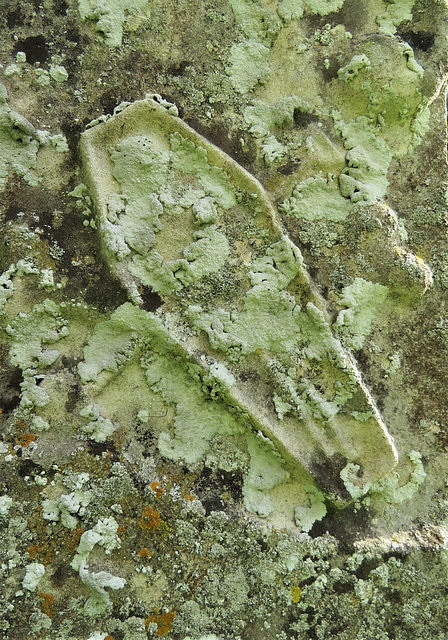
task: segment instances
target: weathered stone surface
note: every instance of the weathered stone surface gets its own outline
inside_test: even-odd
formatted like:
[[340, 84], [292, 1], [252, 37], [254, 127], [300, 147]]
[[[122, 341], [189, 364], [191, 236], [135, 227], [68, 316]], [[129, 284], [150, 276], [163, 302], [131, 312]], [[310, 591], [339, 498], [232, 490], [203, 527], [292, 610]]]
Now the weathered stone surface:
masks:
[[0, 631], [6, 639], [132, 640], [164, 635], [184, 640], [444, 638], [447, 613], [446, 364], [447, 217], [445, 76], [447, 8], [442, 0], [217, 0], [67, 0], [32, 4], [7, 0], [2, 8], [0, 115], [0, 493], [2, 593]]

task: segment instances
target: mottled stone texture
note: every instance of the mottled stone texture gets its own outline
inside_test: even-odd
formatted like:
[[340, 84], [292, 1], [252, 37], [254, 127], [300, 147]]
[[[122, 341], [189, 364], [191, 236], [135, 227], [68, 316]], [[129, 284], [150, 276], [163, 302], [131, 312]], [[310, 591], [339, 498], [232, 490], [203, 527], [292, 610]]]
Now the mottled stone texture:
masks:
[[0, 445], [0, 637], [10, 640], [139, 640], [166, 635], [174, 640], [430, 640], [446, 638], [448, 578], [447, 407], [448, 321], [445, 317], [448, 282], [448, 181], [446, 175], [446, 80], [448, 9], [442, 0], [49, 0], [40, 3], [3, 0], [0, 21]]

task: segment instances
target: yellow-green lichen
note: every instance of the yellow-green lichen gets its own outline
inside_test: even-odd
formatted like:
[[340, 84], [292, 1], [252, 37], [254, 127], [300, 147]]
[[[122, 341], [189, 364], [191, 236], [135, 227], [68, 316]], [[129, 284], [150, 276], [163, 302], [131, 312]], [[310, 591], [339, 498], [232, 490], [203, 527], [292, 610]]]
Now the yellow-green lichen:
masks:
[[383, 285], [367, 281], [361, 278], [356, 278], [354, 282], [343, 289], [342, 294], [339, 299], [339, 304], [348, 308], [340, 312], [333, 326], [337, 334], [341, 335], [346, 345], [350, 348], [356, 350], [361, 349], [364, 343], [366, 336], [370, 333], [372, 321], [378, 306], [382, 304], [386, 298], [388, 293], [388, 287]]
[[301, 182], [295, 188], [290, 199], [283, 202], [279, 207], [280, 211], [286, 215], [312, 221], [315, 220], [324, 219], [336, 222], [341, 222], [348, 216], [354, 206], [351, 201], [343, 197], [340, 191], [338, 183], [334, 176], [325, 178], [321, 174]]
[[255, 40], [249, 40], [241, 43], [232, 45], [229, 58], [229, 65], [226, 70], [230, 77], [233, 86], [238, 93], [244, 94], [250, 92], [258, 83], [262, 84], [266, 81], [270, 74], [270, 68], [268, 64], [269, 48]]
[[140, 13], [148, 3], [148, 0], [109, 0], [105, 3], [100, 0], [78, 0], [78, 6], [80, 15], [83, 20], [96, 22], [95, 29], [104, 39], [107, 45], [111, 47], [117, 47], [121, 45], [123, 34], [123, 25], [127, 17]]
[[342, 172], [339, 177], [340, 188], [343, 196], [350, 198], [352, 202], [363, 202], [371, 204], [385, 195], [388, 186], [387, 173], [392, 156], [384, 141], [378, 138], [368, 118], [364, 116], [359, 116], [348, 124], [344, 123], [339, 113], [333, 113], [336, 131], [339, 131], [344, 141], [344, 146], [347, 151], [346, 156], [347, 166]]
[[0, 192], [5, 187], [9, 168], [21, 176], [32, 185], [38, 185], [38, 180], [33, 171], [37, 165], [36, 157], [39, 146], [36, 136], [36, 131], [34, 127], [28, 120], [8, 106], [6, 88], [0, 84]]

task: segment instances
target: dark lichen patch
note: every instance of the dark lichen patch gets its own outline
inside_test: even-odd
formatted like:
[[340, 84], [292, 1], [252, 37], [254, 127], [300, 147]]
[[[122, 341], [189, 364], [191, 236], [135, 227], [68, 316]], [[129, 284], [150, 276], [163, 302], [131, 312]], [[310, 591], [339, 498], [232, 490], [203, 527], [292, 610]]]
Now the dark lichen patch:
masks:
[[359, 540], [368, 535], [369, 527], [373, 514], [364, 507], [357, 505], [352, 505], [343, 511], [337, 510], [330, 506], [327, 511], [327, 515], [320, 521], [315, 523], [310, 532], [311, 537], [318, 537], [328, 533], [333, 536], [337, 540], [344, 551], [350, 553], [354, 551], [354, 543]]
[[42, 470], [42, 467], [31, 459], [27, 459], [20, 461], [17, 467], [17, 473], [21, 478], [25, 478], [25, 476], [29, 476], [37, 474]]
[[[90, 305], [94, 305], [101, 310], [111, 310], [124, 303], [128, 300], [128, 294], [120, 282], [111, 276], [109, 271], [104, 263], [101, 262], [89, 267], [87, 272], [76, 277], [77, 285], [83, 292], [85, 302]], [[93, 255], [100, 256], [101, 254], [92, 251]]]
[[277, 168], [278, 173], [282, 175], [288, 176], [291, 175], [296, 172], [300, 165], [300, 159], [294, 160], [292, 158], [288, 158], [286, 164], [282, 165]]
[[221, 511], [229, 509], [229, 497], [233, 501], [237, 503], [241, 502], [243, 495], [242, 491], [243, 481], [243, 474], [241, 470], [231, 471], [225, 471], [221, 469], [213, 470], [207, 467], [204, 467], [199, 477], [195, 482], [193, 486], [193, 490], [197, 495], [206, 511], [207, 516], [213, 511]]
[[299, 109], [294, 109], [293, 116], [294, 123], [297, 127], [306, 128], [309, 124], [320, 121], [320, 117], [315, 114]]
[[344, 499], [350, 499], [350, 496], [340, 476], [340, 473], [347, 463], [347, 459], [343, 457], [339, 454], [335, 454], [324, 463], [323, 463], [317, 459], [311, 463], [312, 471], [322, 488], [329, 493], [334, 492], [341, 495]]
[[46, 62], [49, 56], [49, 48], [46, 37], [42, 34], [33, 36], [29, 36], [23, 39], [19, 39], [16, 45], [16, 52], [19, 51], [25, 52], [28, 64], [32, 64], [38, 62], [42, 64]]
[[104, 442], [95, 442], [89, 441], [88, 446], [88, 452], [93, 456], [103, 457], [107, 456], [113, 463], [119, 460], [119, 453], [114, 443], [110, 441]]
[[251, 166], [255, 160], [257, 152], [254, 140], [243, 131], [238, 130], [229, 119], [216, 117], [212, 123], [194, 118], [187, 119], [187, 123], [199, 133], [211, 142], [227, 153], [231, 157], [244, 167], [247, 168]]
[[427, 52], [434, 44], [436, 36], [436, 32], [420, 31], [413, 32], [415, 31], [409, 30], [411, 31], [398, 31], [398, 35], [404, 40], [410, 44], [414, 49], [417, 49], [423, 52]]
[[0, 407], [2, 410], [1, 420], [6, 420], [8, 414], [14, 410], [20, 403], [21, 385], [23, 381], [22, 370], [18, 367], [12, 366], [9, 361], [9, 356], [5, 345], [0, 345]]
[[155, 312], [158, 308], [162, 306], [163, 301], [159, 294], [151, 289], [151, 288], [146, 286], [142, 286], [142, 290], [140, 293], [143, 302], [142, 306], [146, 311]]
[[[337, 14], [336, 13], [337, 22], [333, 20], [332, 24], [340, 23], [344, 25], [347, 31], [353, 34], [360, 34], [367, 27], [369, 16], [368, 4], [369, 0], [346, 0]], [[330, 19], [333, 17], [330, 14]]]
[[70, 152], [72, 161], [75, 165], [78, 164], [79, 158], [79, 143], [81, 134], [84, 129], [83, 123], [78, 122], [74, 122], [72, 117], [62, 119], [60, 126], [62, 131], [66, 137], [67, 142]]

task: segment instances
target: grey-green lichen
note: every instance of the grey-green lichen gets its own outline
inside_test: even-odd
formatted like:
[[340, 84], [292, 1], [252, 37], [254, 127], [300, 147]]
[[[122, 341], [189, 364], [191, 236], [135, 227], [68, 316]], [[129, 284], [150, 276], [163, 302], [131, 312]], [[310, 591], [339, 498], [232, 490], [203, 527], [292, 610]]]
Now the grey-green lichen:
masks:
[[347, 151], [346, 156], [347, 166], [342, 172], [339, 177], [340, 188], [343, 196], [351, 199], [352, 202], [363, 202], [371, 204], [385, 195], [388, 186], [387, 173], [389, 165], [392, 159], [392, 155], [384, 141], [375, 136], [375, 131], [367, 117], [361, 116], [346, 124], [338, 113], [334, 112], [333, 116], [336, 130], [340, 132], [344, 142], [344, 146]]
[[26, 181], [33, 185], [37, 184], [37, 177], [33, 171], [36, 167], [36, 157], [39, 145], [36, 136], [36, 131], [34, 127], [28, 120], [7, 105], [7, 93], [4, 86], [0, 84], [0, 191], [4, 188], [7, 180], [9, 167], [18, 174], [23, 176]]
[[294, 112], [306, 113], [310, 111], [311, 107], [308, 103], [298, 96], [293, 95], [282, 98], [272, 105], [270, 105], [261, 100], [255, 100], [251, 105], [246, 107], [244, 111], [244, 119], [249, 128], [250, 132], [256, 137], [264, 137], [269, 135], [274, 127], [281, 127], [292, 128], [294, 121]]
[[404, 21], [412, 19], [412, 10], [416, 0], [388, 0], [386, 11], [377, 17], [377, 22], [379, 26], [379, 31], [388, 35], [392, 35], [396, 33], [398, 26]]
[[53, 364], [60, 354], [56, 349], [42, 349], [42, 344], [53, 344], [69, 334], [68, 327], [59, 312], [59, 307], [52, 301], [48, 299], [41, 304], [35, 305], [29, 314], [21, 313], [11, 324], [6, 326], [6, 331], [13, 339], [10, 351], [11, 362], [23, 370], [34, 368], [44, 368]]
[[127, 17], [140, 13], [148, 3], [148, 0], [109, 0], [105, 3], [100, 0], [78, 0], [79, 12], [83, 20], [96, 22], [95, 29], [104, 39], [107, 45], [111, 47], [117, 47], [121, 45], [123, 34], [123, 25]]
[[310, 502], [310, 507], [297, 506], [294, 513], [297, 526], [304, 532], [309, 532], [316, 521], [322, 520], [327, 512], [324, 495], [315, 487], [311, 485], [305, 485], [304, 487]]
[[[197, 146], [177, 133], [172, 133], [170, 140], [170, 151], [159, 151], [153, 148], [151, 140], [145, 137], [132, 136], [120, 142], [110, 151], [114, 176], [121, 188], [121, 194], [111, 194], [108, 203], [108, 219], [103, 222], [103, 231], [108, 248], [120, 259], [133, 255], [129, 268], [130, 273], [157, 291], [171, 293], [184, 287], [221, 268], [228, 257], [229, 249], [227, 239], [215, 226], [217, 206], [226, 209], [236, 205], [234, 190], [223, 170], [208, 163], [206, 149]], [[178, 225], [177, 218], [187, 216], [191, 207], [197, 228], [190, 233], [191, 242], [182, 248], [182, 258], [169, 259], [158, 240], [165, 225]], [[187, 189], [177, 177], [178, 173], [191, 174], [203, 189]], [[170, 237], [165, 233], [168, 252], [170, 252]]]
[[262, 42], [270, 43], [277, 34], [281, 27], [281, 23], [275, 10], [267, 6], [267, 3], [257, 0], [229, 0], [237, 22], [247, 38]]
[[257, 84], [265, 82], [270, 74], [270, 68], [268, 62], [269, 48], [260, 42], [253, 40], [249, 40], [241, 43], [232, 45], [227, 70], [233, 86], [238, 93], [244, 94], [250, 92]]
[[277, 8], [277, 12], [281, 19], [288, 25], [292, 20], [297, 20], [301, 18], [303, 14], [304, 9], [303, 4], [303, 0], [280, 0]]
[[349, 214], [353, 207], [352, 202], [342, 196], [338, 182], [333, 175], [326, 178], [320, 175], [316, 175], [303, 181], [296, 186], [290, 199], [284, 201], [279, 207], [283, 214], [312, 221], [322, 219], [338, 222], [343, 221]]
[[268, 492], [286, 479], [286, 473], [283, 467], [284, 462], [271, 441], [263, 436], [260, 431], [257, 435], [251, 434], [247, 436], [248, 450], [250, 457], [250, 465], [249, 470], [244, 480], [243, 488], [244, 504], [248, 510], [263, 517], [270, 515], [274, 509], [274, 501], [269, 496]]
[[335, 332], [341, 335], [346, 345], [353, 350], [361, 349], [364, 343], [366, 336], [370, 333], [372, 320], [378, 307], [384, 302], [388, 294], [388, 287], [383, 285], [367, 281], [361, 278], [356, 278], [352, 284], [347, 286], [342, 290], [342, 294], [339, 299], [339, 304], [348, 308], [339, 312], [338, 316], [334, 324]]
[[6, 302], [13, 294], [14, 290], [12, 276], [15, 272], [15, 265], [13, 264], [0, 275], [0, 315], [4, 315], [5, 311]]
[[212, 347], [226, 351], [231, 348], [245, 355], [260, 349], [276, 351], [289, 351], [297, 341], [299, 335], [300, 319], [300, 308], [294, 298], [284, 290], [287, 285], [301, 270], [302, 260], [299, 250], [285, 237], [266, 251], [266, 256], [253, 263], [250, 276], [253, 286], [245, 296], [243, 310], [239, 313], [235, 311], [231, 313], [221, 309], [209, 314], [203, 313], [201, 307], [193, 306], [188, 309], [188, 316], [194, 325], [206, 331], [209, 337]]
[[367, 483], [363, 486], [352, 484], [359, 470], [359, 466], [351, 463], [347, 464], [341, 472], [340, 476], [343, 481], [346, 488], [354, 500], [358, 500], [366, 495], [365, 504], [370, 505], [370, 496], [378, 497], [392, 504], [400, 504], [405, 501], [411, 499], [419, 489], [426, 477], [420, 453], [414, 450], [409, 453], [408, 458], [412, 466], [412, 470], [407, 482], [400, 484], [400, 474], [396, 471], [392, 471], [379, 481], [374, 483]]
[[119, 425], [106, 418], [101, 415], [101, 408], [96, 404], [91, 404], [80, 411], [80, 416], [86, 418], [91, 421], [81, 427], [84, 433], [88, 434], [91, 439], [97, 442], [103, 442], [117, 430]]
[[349, 81], [353, 78], [356, 77], [363, 68], [370, 68], [370, 61], [368, 57], [364, 54], [356, 54], [351, 60], [348, 64], [338, 70], [338, 78], [342, 80], [347, 83]]
[[306, 3], [312, 12], [324, 16], [341, 8], [345, 0], [306, 0]]
[[[183, 457], [171, 462], [158, 455], [157, 442], [162, 431], [172, 440], [180, 437], [171, 421], [176, 409], [174, 402], [166, 406], [151, 387], [144, 388], [153, 400], [139, 404], [134, 399], [147, 383], [131, 376], [139, 369], [142, 352], [151, 356], [151, 344], [159, 339], [145, 332], [149, 316], [123, 312], [123, 324], [116, 328], [123, 338], [123, 352], [114, 331], [103, 335], [103, 353], [98, 348], [95, 359], [109, 358], [110, 370], [89, 369], [98, 376], [79, 385], [74, 369], [97, 313], [91, 309], [82, 327], [70, 324], [71, 341], [77, 342], [75, 354], [54, 361], [52, 375], [43, 380], [25, 372], [23, 391], [30, 382], [36, 393], [52, 384], [52, 402], [38, 410], [42, 417], [27, 412], [25, 406], [10, 410], [5, 405], [0, 446], [3, 483], [1, 493], [12, 493], [0, 501], [3, 556], [0, 569], [5, 594], [0, 603], [0, 630], [7, 637], [89, 638], [103, 640], [108, 637], [141, 640], [158, 633], [158, 623], [148, 621], [157, 606], [157, 615], [175, 613], [170, 634], [176, 640], [232, 640], [248, 637], [283, 640], [290, 637], [444, 640], [447, 611], [446, 551], [442, 551], [446, 526], [436, 525], [446, 519], [446, 492], [442, 482], [438, 493], [434, 493], [434, 467], [444, 470], [435, 450], [435, 439], [443, 439], [443, 357], [437, 363], [437, 378], [427, 379], [434, 355], [432, 337], [425, 331], [437, 304], [438, 313], [444, 314], [437, 287], [422, 298], [425, 314], [410, 316], [401, 306], [397, 312], [396, 297], [402, 291], [393, 283], [396, 269], [417, 267], [421, 258], [398, 255], [385, 280], [389, 287], [388, 297], [378, 308], [384, 332], [365, 347], [365, 365], [375, 390], [385, 385], [382, 399], [401, 450], [411, 439], [422, 444], [422, 459], [414, 453], [410, 461], [405, 454], [399, 468], [400, 480], [393, 474], [383, 482], [383, 492], [359, 495], [362, 468], [347, 467], [346, 488], [356, 504], [339, 514], [328, 512], [322, 521], [304, 522], [313, 537], [249, 524], [247, 513], [239, 510], [242, 483], [247, 493], [249, 466], [258, 480], [244, 433], [215, 435], [207, 453], [188, 473], [182, 469]], [[329, 23], [342, 19], [353, 32], [353, 41], [338, 42], [337, 31], [323, 27], [314, 37], [313, 9], [324, 15], [335, 3], [301, 3], [299, 0], [281, 0], [279, 3], [240, 3], [247, 13], [267, 15], [270, 30], [254, 22], [251, 38], [270, 49], [267, 62], [272, 72], [253, 94], [266, 105], [299, 91], [313, 105], [310, 114], [318, 113], [324, 128], [292, 111], [292, 121], [271, 125], [262, 137], [263, 157], [273, 164], [266, 164], [260, 174], [271, 191], [278, 188], [282, 202], [295, 186], [311, 178], [314, 187], [318, 177], [337, 184], [344, 158], [327, 167], [327, 152], [320, 145], [326, 134], [332, 138], [325, 108], [338, 108], [349, 125], [359, 115], [368, 115], [374, 135], [385, 142], [393, 155], [405, 154], [426, 135], [431, 121], [433, 139], [437, 137], [439, 113], [437, 103], [424, 109], [423, 93], [432, 92], [434, 56], [440, 56], [440, 38], [424, 54], [404, 48], [399, 61], [390, 53], [399, 38], [377, 37], [374, 12], [389, 14], [379, 19], [381, 32], [387, 20], [392, 31], [401, 23], [400, 35], [424, 39], [444, 27], [415, 10], [409, 2], [370, 3], [365, 12], [355, 2], [344, 7], [344, 14], [328, 16]], [[102, 41], [96, 42], [94, 57], [90, 49], [88, 27], [78, 23], [86, 44], [66, 84], [51, 83], [55, 93], [65, 91], [76, 75], [77, 87], [55, 101], [44, 122], [54, 122], [69, 106], [70, 124], [75, 114], [81, 122], [92, 118], [103, 90], [107, 93], [109, 84], [126, 97], [155, 81], [151, 69], [157, 69], [157, 84], [176, 97], [185, 116], [209, 123], [214, 136], [222, 125], [232, 138], [248, 104], [245, 94], [232, 91], [223, 71], [226, 61], [217, 59], [236, 41], [230, 9], [227, 5], [202, 3], [190, 29], [183, 14], [197, 9], [186, 2], [151, 2], [147, 15], [151, 17], [139, 28], [137, 12], [130, 16], [137, 35], [129, 32], [122, 48], [114, 50], [113, 69], [105, 73]], [[184, 259], [181, 251], [195, 240], [192, 233], [214, 224], [228, 239], [229, 253], [225, 264], [238, 258], [237, 245], [245, 258], [231, 269], [206, 275], [165, 298], [159, 319], [164, 319], [164, 309], [184, 305], [169, 322], [179, 334], [195, 337], [206, 355], [206, 369], [188, 368], [192, 388], [200, 385], [205, 403], [222, 403], [226, 392], [238, 385], [241, 371], [247, 375], [263, 370], [256, 351], [243, 357], [241, 370], [221, 350], [222, 361], [211, 366], [206, 334], [190, 336], [186, 328], [189, 324], [183, 313], [192, 294], [194, 302], [213, 314], [217, 307], [241, 314], [245, 295], [254, 285], [246, 281], [255, 261], [266, 256], [266, 249], [280, 239], [269, 234], [263, 238], [259, 216], [252, 216], [258, 234], [241, 223], [242, 200], [226, 214], [195, 176], [183, 173], [178, 182], [193, 182], [194, 197], [185, 190], [162, 187], [157, 195], [163, 209], [159, 219], [164, 227], [153, 235], [163, 241], [179, 220], [188, 220], [188, 230], [175, 247], [181, 253], [169, 255], [168, 260]], [[290, 354], [269, 354], [274, 412], [286, 423], [300, 411], [319, 415], [319, 440], [322, 441], [331, 429], [331, 418], [338, 404], [356, 390], [347, 384], [332, 390], [333, 371], [326, 359], [328, 319], [311, 306], [306, 334], [311, 339]], [[407, 224], [412, 245], [441, 274], [444, 206], [428, 195], [425, 179], [440, 183], [430, 137], [425, 138], [425, 148], [397, 161], [387, 179], [391, 182], [391, 199], [401, 216], [417, 219], [418, 208], [428, 208], [423, 219], [430, 220], [431, 242], [425, 236], [427, 229]], [[345, 245], [325, 245], [316, 268], [316, 259], [307, 250], [306, 261], [315, 270], [318, 267], [317, 280], [324, 287], [327, 283], [324, 269], [336, 269], [331, 278], [345, 294], [356, 276], [380, 283], [388, 266], [382, 246], [363, 251], [352, 273]], [[79, 574], [69, 566], [76, 552], [76, 537], [95, 528], [113, 513], [121, 548], [112, 549], [110, 557], [98, 542], [86, 559], [90, 567]], [[39, 302], [46, 292], [38, 290], [39, 275], [21, 283], [19, 271], [7, 273], [19, 260], [2, 245], [3, 270], [6, 274], [1, 283], [8, 321], [12, 327], [14, 315], [34, 283]], [[81, 426], [90, 421], [77, 416], [82, 407], [96, 402], [113, 424], [118, 419], [105, 401], [107, 396], [113, 407], [124, 404], [130, 421], [101, 443], [86, 437]], [[20, 75], [12, 67], [11, 96], [21, 105], [33, 104], [33, 123], [52, 76], [32, 73], [32, 94], [23, 89], [27, 80], [23, 57], [16, 57]], [[117, 210], [117, 219], [123, 216], [131, 247], [124, 238], [124, 251], [131, 251], [117, 261], [135, 260], [145, 243], [137, 231], [149, 232], [144, 215], [139, 218], [120, 189], [116, 189], [123, 206]], [[98, 283], [98, 294], [104, 283], [96, 280], [96, 255], [77, 255], [70, 285], [73, 292], [80, 282]], [[403, 341], [392, 352], [401, 354], [393, 385], [390, 379], [376, 377], [378, 363], [389, 360], [390, 317], [398, 319], [393, 331]], [[157, 530], [144, 536], [137, 523], [144, 504], [149, 503], [171, 527], [165, 538]], [[325, 243], [323, 229], [335, 235], [339, 221], [284, 218], [292, 232], [304, 221], [306, 224], [294, 237], [312, 229]], [[90, 487], [58, 489], [58, 477], [68, 478], [66, 463], [92, 473]], [[347, 416], [355, 417], [357, 433], [370, 430], [371, 414], [355, 395], [347, 400]], [[288, 481], [280, 482], [272, 490], [261, 491], [261, 510], [269, 507], [269, 499], [277, 506], [281, 491], [290, 496], [289, 514], [300, 499], [291, 492]], [[372, 67], [359, 69], [358, 76], [337, 78], [337, 68], [348, 65], [356, 55], [368, 55]], [[30, 24], [24, 19], [17, 37], [34, 36], [48, 7], [44, 2]], [[38, 209], [41, 194], [27, 187], [19, 192], [21, 210]], [[204, 36], [198, 27], [203, 12], [209, 22], [208, 56], [195, 60]], [[243, 283], [234, 298], [234, 307], [224, 293], [223, 280], [229, 274]], [[345, 220], [363, 237], [364, 213], [355, 206]], [[423, 427], [408, 430], [417, 404], [431, 425], [422, 437]], [[292, 151], [289, 142], [296, 130], [311, 122], [305, 135], [310, 142]], [[345, 310], [347, 322], [373, 328], [356, 316], [360, 310], [352, 300]], [[305, 310], [299, 273], [286, 287]], [[35, 507], [47, 499], [55, 502], [40, 512], [60, 518], [33, 521]], [[177, 361], [182, 371], [187, 360], [176, 348], [156, 356]], [[408, 379], [411, 395], [399, 387], [399, 377], [413, 371], [408, 361], [414, 361], [417, 375]], [[384, 181], [376, 186], [360, 203], [384, 198]], [[18, 420], [37, 438], [32, 445], [24, 446]], [[37, 262], [40, 268], [53, 268], [55, 283], [60, 281], [61, 273], [52, 263]], [[106, 30], [105, 16], [112, 5], [91, 19]], [[125, 59], [129, 76], [123, 91], [120, 74]], [[311, 496], [302, 495], [299, 509], [310, 509]], [[13, 247], [14, 235], [9, 219], [5, 239]], [[415, 493], [424, 476], [423, 459], [428, 477], [423, 492]], [[55, 594], [55, 615], [47, 605], [48, 594]], [[89, 208], [86, 198], [77, 198], [81, 214]], [[371, 53], [377, 46], [385, 75], [380, 76], [378, 58]], [[274, 36], [277, 24], [275, 8], [285, 26]], [[346, 103], [328, 97], [332, 90], [345, 97]], [[382, 218], [384, 236], [376, 230], [371, 235], [380, 239], [389, 233]], [[320, 370], [323, 378], [316, 383], [308, 374]], [[64, 292], [47, 288], [59, 303]], [[344, 543], [344, 549], [328, 533], [334, 530]], [[244, 148], [244, 166], [255, 166]], [[141, 425], [135, 416], [144, 408], [146, 419]], [[416, 518], [425, 518], [430, 508], [430, 520], [420, 527]], [[44, 574], [31, 592], [28, 588], [45, 568]], [[334, 78], [322, 84], [323, 68]], [[425, 66], [424, 85], [416, 59]], [[329, 296], [332, 304], [339, 302], [330, 285]], [[5, 334], [6, 354], [14, 338]], [[398, 189], [411, 175], [410, 189]], [[427, 14], [443, 3], [428, 3]], [[48, 80], [47, 88], [39, 86], [35, 78]], [[294, 56], [302, 43], [302, 63]], [[138, 554], [140, 548], [153, 555], [145, 559]], [[128, 321], [132, 330], [129, 338], [123, 325]], [[68, 340], [57, 342], [63, 354]], [[363, 206], [374, 217], [377, 207]], [[408, 358], [409, 336], [412, 341], [412, 358]], [[139, 54], [134, 56], [133, 44], [139, 42]], [[160, 497], [150, 483], [166, 492]], [[351, 194], [341, 197], [351, 207]], [[307, 366], [303, 348], [312, 357]], [[46, 235], [38, 250], [45, 252]], [[13, 196], [18, 186], [9, 180]], [[83, 495], [92, 490], [91, 502]], [[425, 334], [423, 349], [418, 336]], [[154, 197], [145, 206], [156, 206]], [[209, 293], [215, 286], [217, 299]], [[381, 261], [381, 276], [375, 270]]]

